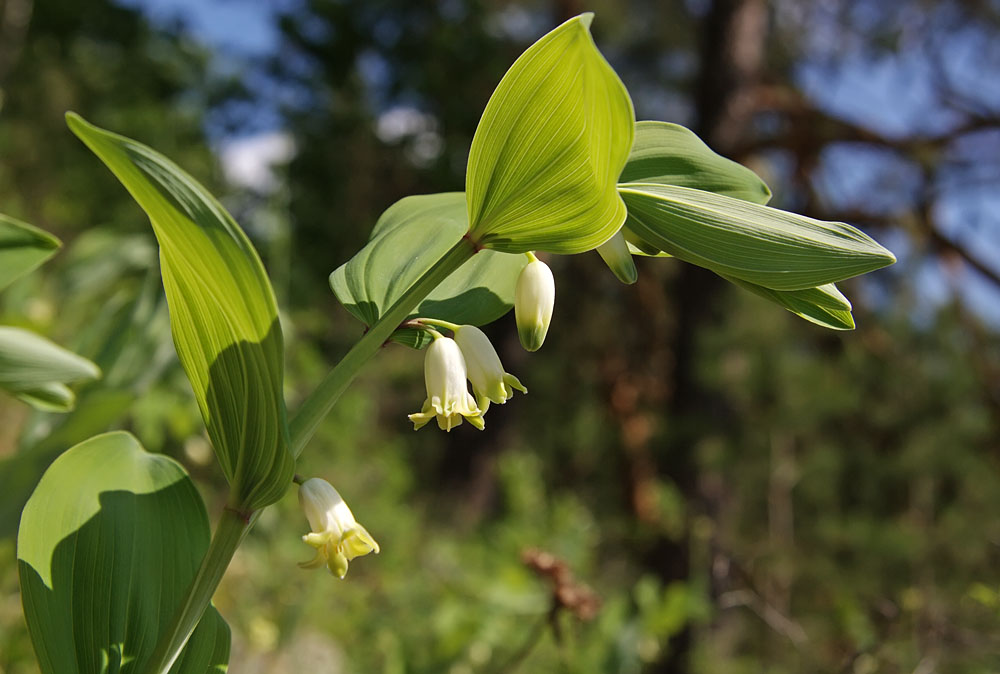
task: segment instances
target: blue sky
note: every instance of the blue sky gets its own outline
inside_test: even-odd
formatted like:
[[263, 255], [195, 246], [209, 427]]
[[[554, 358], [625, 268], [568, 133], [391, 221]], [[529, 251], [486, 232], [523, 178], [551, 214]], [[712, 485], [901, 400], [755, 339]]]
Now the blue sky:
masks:
[[271, 0], [118, 0], [121, 5], [140, 8], [156, 24], [168, 23], [178, 18], [182, 20], [195, 38], [212, 46], [232, 51], [237, 54], [261, 55], [273, 52], [278, 42], [278, 35], [271, 17], [285, 3]]

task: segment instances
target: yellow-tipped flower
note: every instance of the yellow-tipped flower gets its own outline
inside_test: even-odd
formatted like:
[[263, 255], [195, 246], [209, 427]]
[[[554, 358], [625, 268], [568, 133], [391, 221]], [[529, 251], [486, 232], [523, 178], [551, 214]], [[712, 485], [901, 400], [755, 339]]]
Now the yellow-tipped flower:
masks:
[[469, 325], [462, 325], [454, 331], [454, 339], [460, 348], [467, 367], [467, 375], [476, 396], [476, 400], [484, 415], [491, 402], [502, 404], [512, 397], [515, 389], [527, 394], [527, 390], [515, 376], [505, 372], [499, 357], [488, 337], [477, 327]]
[[626, 284], [631, 284], [636, 282], [638, 274], [623, 231], [620, 229], [614, 236], [596, 249], [606, 264], [620, 281]]
[[349, 560], [365, 555], [373, 551], [377, 554], [380, 550], [376, 541], [355, 519], [351, 511], [335, 488], [323, 479], [311, 478], [303, 483], [299, 489], [300, 504], [309, 522], [312, 532], [302, 537], [304, 541], [318, 550], [314, 559], [300, 564], [303, 568], [314, 568], [324, 565], [335, 575], [343, 579], [347, 573]]
[[483, 411], [479, 409], [474, 398], [468, 390], [467, 377], [467, 366], [461, 349], [454, 339], [437, 336], [427, 349], [424, 365], [427, 398], [420, 412], [408, 416], [417, 430], [436, 417], [439, 427], [446, 432], [461, 424], [464, 418], [481, 431], [484, 427]]
[[544, 341], [551, 319], [555, 298], [555, 286], [553, 274], [548, 266], [543, 262], [533, 258], [521, 271], [516, 284], [514, 309], [520, 342], [527, 351], [537, 351]]

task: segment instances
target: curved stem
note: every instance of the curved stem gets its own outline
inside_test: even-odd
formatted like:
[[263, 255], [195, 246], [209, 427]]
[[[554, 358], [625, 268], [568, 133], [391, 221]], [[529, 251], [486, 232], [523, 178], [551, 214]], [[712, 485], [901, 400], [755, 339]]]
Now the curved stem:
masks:
[[347, 353], [303, 404], [290, 423], [291, 451], [296, 458], [300, 455], [305, 445], [343, 392], [356, 376], [362, 365], [370, 359], [389, 338], [410, 312], [438, 285], [454, 271], [473, 256], [476, 251], [469, 240], [463, 238], [457, 243], [408, 290], [399, 300], [390, 307], [361, 340]]
[[[477, 252], [470, 240], [463, 238], [413, 284], [348, 352], [304, 402], [290, 424], [290, 451], [297, 458], [322, 421], [347, 387], [355, 378], [363, 365], [375, 355], [414, 308], [437, 286]], [[259, 516], [260, 512], [242, 512], [238, 509], [226, 508], [221, 518], [195, 578], [167, 631], [161, 635], [147, 672], [161, 674], [168, 671], [181, 652], [205, 611], [236, 550]]]
[[167, 672], [180, 654], [204, 613], [212, 596], [233, 556], [255, 519], [246, 518], [238, 512], [227, 507], [223, 512], [206, 554], [184, 601], [178, 610], [168, 630], [161, 635], [146, 671], [156, 673]]
[[414, 321], [424, 325], [440, 327], [450, 331], [454, 333], [462, 326], [448, 321], [438, 319], [426, 318], [420, 318], [414, 319]]

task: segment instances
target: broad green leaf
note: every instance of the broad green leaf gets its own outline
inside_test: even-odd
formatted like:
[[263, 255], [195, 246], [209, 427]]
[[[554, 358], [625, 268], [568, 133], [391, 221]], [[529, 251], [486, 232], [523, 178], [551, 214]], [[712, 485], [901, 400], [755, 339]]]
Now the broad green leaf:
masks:
[[[209, 543], [209, 527], [202, 500], [182, 466], [169, 457], [147, 453], [134, 437], [122, 431], [96, 436], [64, 452], [45, 472], [24, 509], [18, 533], [17, 550], [24, 613], [41, 669], [46, 674], [108, 674], [143, 671], [161, 631], [166, 628], [192, 581]], [[229, 628], [214, 609], [209, 609], [172, 672], [190, 674], [225, 671], [229, 648]]]
[[192, 386], [218, 459], [242, 507], [255, 510], [279, 499], [291, 481], [295, 464], [289, 451], [286, 412], [282, 395], [283, 348], [275, 298], [261, 261], [248, 238], [221, 205], [196, 181], [164, 156], [132, 140], [94, 127], [72, 112], [66, 116], [70, 128], [107, 165], [147, 213], [160, 246], [161, 272], [168, 302], [175, 348]]
[[61, 244], [57, 238], [46, 232], [31, 225], [0, 214], [0, 289], [4, 288], [17, 278], [33, 270], [57, 251]]
[[[410, 288], [414, 282], [462, 237], [468, 228], [464, 193], [443, 193], [407, 197], [397, 202], [383, 213], [374, 227], [369, 243], [350, 260], [331, 274], [330, 284], [338, 300], [355, 316], [369, 327]], [[460, 324], [483, 325], [503, 316], [512, 306], [517, 276], [528, 260], [524, 255], [514, 255], [483, 249], [452, 274], [418, 305], [411, 316], [441, 319]], [[424, 333], [413, 330], [399, 330], [393, 339], [414, 346], [424, 346]]]
[[837, 330], [853, 330], [855, 326], [851, 303], [832, 283], [813, 288], [791, 291], [777, 291], [731, 277], [723, 276], [730, 282], [779, 305], [806, 320], [826, 328]]
[[65, 383], [98, 378], [101, 373], [94, 363], [63, 348], [45, 338], [20, 328], [0, 326], [0, 387], [25, 402], [42, 410], [63, 412], [72, 409], [75, 396]]
[[646, 183], [628, 183], [618, 187], [629, 209], [628, 227], [639, 237], [681, 260], [707, 268], [723, 276], [729, 276], [774, 290], [804, 290], [879, 269], [895, 262], [895, 257], [871, 238], [850, 225], [836, 222], [826, 222], [713, 193], [681, 187]]
[[636, 124], [635, 137], [630, 156], [619, 178], [619, 183], [654, 183], [699, 189], [763, 205], [769, 201], [772, 193], [765, 183], [751, 170], [714, 152], [696, 134], [681, 125], [656, 121], [641, 121]]
[[536, 249], [557, 253], [576, 253], [596, 248], [618, 230], [625, 218], [625, 207], [614, 188], [628, 155], [634, 135], [634, 113], [628, 91], [597, 49], [588, 30], [593, 14], [584, 14], [562, 24], [530, 47], [510, 68], [489, 100], [472, 142], [466, 180], [471, 238], [489, 248], [514, 254]]

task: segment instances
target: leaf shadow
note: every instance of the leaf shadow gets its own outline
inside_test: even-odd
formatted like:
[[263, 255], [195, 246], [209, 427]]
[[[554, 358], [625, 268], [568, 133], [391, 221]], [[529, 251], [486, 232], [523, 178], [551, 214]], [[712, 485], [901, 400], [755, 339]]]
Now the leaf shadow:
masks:
[[290, 454], [287, 415], [282, 391], [283, 371], [283, 340], [279, 321], [275, 317], [263, 339], [258, 342], [241, 340], [224, 348], [214, 359], [209, 367], [205, 403], [209, 412], [203, 414], [208, 433], [227, 478], [238, 492], [242, 503], [251, 509], [263, 507], [279, 499], [290, 484], [294, 473], [294, 460]]
[[[25, 616], [42, 672], [61, 673], [111, 674], [144, 671], [161, 630], [165, 628], [190, 585], [208, 544], [208, 527], [191, 527], [189, 518], [177, 517], [177, 509], [184, 502], [199, 498], [191, 482], [181, 479], [156, 491], [138, 494], [124, 489], [99, 493], [99, 510], [81, 526], [67, 535], [53, 547], [49, 570], [37, 569], [19, 556], [18, 565]], [[197, 672], [222, 671], [228, 661], [230, 636], [228, 627], [213, 607], [196, 629], [177, 665], [171, 671]], [[43, 574], [47, 574], [52, 587], [46, 584]]]

